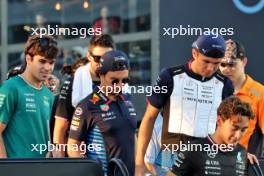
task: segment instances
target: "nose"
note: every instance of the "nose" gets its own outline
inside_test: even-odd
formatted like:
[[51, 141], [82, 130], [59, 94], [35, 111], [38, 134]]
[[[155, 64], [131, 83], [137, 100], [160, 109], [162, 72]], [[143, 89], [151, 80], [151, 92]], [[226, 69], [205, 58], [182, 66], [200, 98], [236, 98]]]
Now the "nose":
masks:
[[44, 64], [44, 68], [47, 72], [48, 71], [52, 70], [53, 66], [53, 65], [47, 62], [47, 63]]
[[213, 72], [217, 70], [218, 69], [218, 65], [212, 64], [214, 63], [209, 63], [207, 66], [207, 71], [209, 72]]
[[237, 130], [234, 135], [234, 138], [235, 136], [236, 140], [240, 140], [241, 136], [242, 138], [243, 132], [242, 134], [241, 130]]
[[122, 91], [123, 85], [123, 84], [120, 80], [119, 82], [114, 84], [114, 89], [116, 94], [117, 92], [117, 94]]
[[220, 69], [223, 74], [227, 74], [231, 71], [231, 67], [227, 66], [223, 67], [220, 67]]

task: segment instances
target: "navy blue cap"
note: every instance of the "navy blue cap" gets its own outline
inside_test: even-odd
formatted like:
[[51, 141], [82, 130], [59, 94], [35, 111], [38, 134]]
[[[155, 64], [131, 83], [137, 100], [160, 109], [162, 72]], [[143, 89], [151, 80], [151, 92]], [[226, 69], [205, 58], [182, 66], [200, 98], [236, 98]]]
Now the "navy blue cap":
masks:
[[192, 44], [192, 47], [197, 49], [199, 52], [208, 57], [217, 58], [223, 58], [225, 54], [226, 48], [225, 40], [224, 39], [221, 35], [212, 34], [204, 35], [206, 34], [199, 36], [197, 40]]
[[116, 71], [129, 70], [129, 64], [128, 57], [124, 52], [117, 50], [114, 50], [107, 52], [101, 57], [100, 62], [101, 65], [96, 71], [97, 74], [104, 74], [108, 72], [109, 71]]

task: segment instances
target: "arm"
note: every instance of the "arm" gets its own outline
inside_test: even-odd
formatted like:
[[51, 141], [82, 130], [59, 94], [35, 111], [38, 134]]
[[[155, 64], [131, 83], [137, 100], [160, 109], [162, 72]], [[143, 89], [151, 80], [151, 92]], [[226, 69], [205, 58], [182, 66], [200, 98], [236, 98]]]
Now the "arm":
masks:
[[7, 158], [7, 155], [5, 146], [3, 138], [3, 133], [6, 127], [11, 119], [12, 115], [13, 114], [15, 110], [15, 106], [17, 103], [17, 98], [18, 96], [16, 88], [11, 84], [9, 83], [3, 83], [0, 87], [0, 158]]
[[159, 109], [156, 108], [150, 104], [148, 104], [147, 107], [146, 111], [141, 124], [139, 131], [137, 148], [136, 159], [136, 175], [139, 176], [143, 175], [144, 173], [144, 158], [146, 151], [148, 145], [152, 134], [152, 132], [156, 118], [159, 112]]
[[[69, 124], [68, 120], [57, 116], [56, 115], [55, 124], [53, 138], [53, 143], [56, 144], [66, 144], [66, 132], [68, 128]], [[65, 157], [65, 152], [67, 152], [63, 150], [59, 151], [56, 150], [55, 154], [54, 152], [55, 157]]]
[[157, 169], [155, 165], [157, 163], [155, 163], [158, 156], [161, 151], [161, 137], [162, 119], [161, 115], [159, 115], [155, 122], [155, 124], [151, 139], [148, 146], [145, 156], [144, 161], [145, 159], [145, 165], [149, 172], [150, 172], [155, 175], [157, 175]]
[[80, 68], [78, 68], [75, 73], [74, 76], [72, 87], [72, 103], [73, 107], [76, 107], [78, 103], [80, 91], [79, 93], [77, 90], [80, 90], [80, 84], [82, 80], [81, 81]]
[[[74, 112], [74, 108], [72, 107], [71, 100], [72, 86], [73, 78], [68, 78], [70, 79], [65, 80], [62, 86], [58, 99], [55, 116], [55, 122], [53, 136], [53, 143], [58, 144], [65, 144], [67, 143], [66, 138], [66, 133], [68, 129], [69, 125], [70, 122]], [[65, 150], [64, 147], [62, 151], [56, 150], [57, 151], [53, 153], [54, 155], [54, 157], [65, 157]]]
[[262, 96], [262, 97], [258, 102], [257, 107], [258, 105], [257, 109], [257, 113], [256, 114], [257, 118], [257, 122], [262, 132], [263, 135], [264, 133], [264, 107], [263, 109], [264, 105], [264, 96]]
[[[77, 140], [70, 138], [68, 140], [68, 149], [67, 147], [69, 157], [84, 157], [84, 153], [83, 155], [80, 149], [81, 142]], [[76, 147], [77, 146], [79, 147]]]
[[136, 175], [138, 176], [142, 176], [144, 173], [145, 167], [144, 162], [144, 158], [152, 133], [155, 121], [159, 112], [159, 109], [163, 107], [170, 95], [171, 95], [173, 86], [173, 80], [170, 72], [169, 69], [164, 69], [160, 74], [158, 78], [154, 87], [159, 87], [161, 91], [165, 86], [165, 92], [160, 92], [158, 93], [154, 91], [152, 91], [152, 95], [148, 98], [149, 102], [145, 113], [139, 130], [139, 134], [136, 159], [135, 163], [136, 165]]
[[6, 127], [6, 125], [2, 123], [0, 123], [0, 158], [7, 158], [6, 150], [5, 147], [2, 134], [3, 134], [4, 131]]
[[177, 176], [175, 174], [170, 171], [169, 171], [166, 176]]
[[156, 168], [155, 170], [155, 165], [151, 163], [145, 162], [145, 165], [147, 169], [151, 174], [156, 175], [157, 175]]
[[247, 157], [250, 162], [251, 165], [252, 163], [252, 165], [256, 163], [258, 166], [259, 164], [259, 162], [256, 156], [252, 154], [248, 153], [247, 152]]
[[83, 153], [82, 149], [81, 141], [83, 141], [87, 133], [87, 119], [91, 121], [91, 117], [88, 116], [89, 111], [85, 108], [87, 103], [85, 100], [84, 102], [79, 104], [76, 109], [73, 117], [71, 123], [69, 135], [68, 144], [67, 146], [68, 152], [69, 157], [83, 157], [84, 155], [84, 151]]

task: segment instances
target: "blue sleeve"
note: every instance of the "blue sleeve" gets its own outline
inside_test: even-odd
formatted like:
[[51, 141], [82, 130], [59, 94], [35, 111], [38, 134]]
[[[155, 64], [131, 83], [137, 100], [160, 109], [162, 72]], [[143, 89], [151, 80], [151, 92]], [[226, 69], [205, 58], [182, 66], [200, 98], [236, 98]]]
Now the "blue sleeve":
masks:
[[162, 70], [156, 81], [156, 83], [153, 87], [151, 96], [148, 97], [148, 102], [153, 106], [159, 109], [164, 106], [164, 105], [170, 96], [172, 92], [173, 86], [173, 81], [172, 76], [169, 71], [169, 69], [165, 69], [163, 70]]
[[226, 78], [223, 89], [222, 98], [222, 99], [226, 99], [225, 98], [230, 96], [233, 95], [234, 91], [234, 87], [232, 81], [230, 79]]

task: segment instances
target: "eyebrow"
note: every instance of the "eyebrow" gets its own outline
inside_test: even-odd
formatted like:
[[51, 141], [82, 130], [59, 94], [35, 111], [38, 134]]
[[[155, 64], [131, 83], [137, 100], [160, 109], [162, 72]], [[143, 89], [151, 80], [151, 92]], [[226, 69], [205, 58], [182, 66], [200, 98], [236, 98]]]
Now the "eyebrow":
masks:
[[115, 77], [111, 77], [111, 79], [119, 79], [119, 80], [123, 79], [127, 79], [128, 77], [117, 78]]
[[55, 59], [51, 59], [50, 61], [50, 59], [40, 58], [39, 61], [43, 61], [47, 62], [52, 63], [56, 61]]
[[203, 59], [203, 62], [209, 62], [207, 63], [217, 64], [221, 63], [221, 61], [217, 62], [214, 62], [209, 60]]
[[233, 125], [235, 128], [240, 129], [247, 129], [248, 128], [248, 124], [247, 126], [241, 127], [237, 125]]

